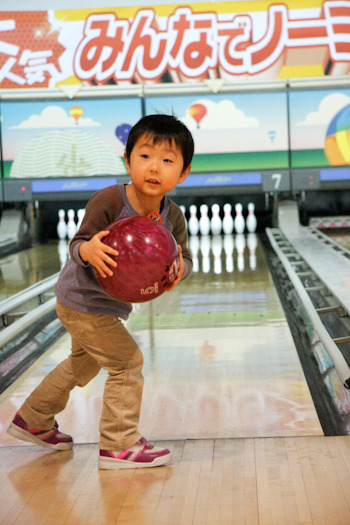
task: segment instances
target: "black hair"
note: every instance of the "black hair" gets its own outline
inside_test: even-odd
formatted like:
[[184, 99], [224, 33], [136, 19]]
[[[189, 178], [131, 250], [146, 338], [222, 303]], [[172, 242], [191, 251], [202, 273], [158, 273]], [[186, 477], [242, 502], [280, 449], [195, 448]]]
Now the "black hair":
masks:
[[133, 126], [129, 133], [125, 149], [126, 157], [129, 162], [132, 149], [137, 141], [142, 135], [151, 136], [155, 145], [160, 142], [166, 141], [170, 144], [174, 141], [177, 147], [181, 150], [184, 163], [183, 172], [190, 166], [194, 152], [194, 143], [192, 135], [186, 126], [174, 116], [163, 114], [153, 114], [142, 118]]

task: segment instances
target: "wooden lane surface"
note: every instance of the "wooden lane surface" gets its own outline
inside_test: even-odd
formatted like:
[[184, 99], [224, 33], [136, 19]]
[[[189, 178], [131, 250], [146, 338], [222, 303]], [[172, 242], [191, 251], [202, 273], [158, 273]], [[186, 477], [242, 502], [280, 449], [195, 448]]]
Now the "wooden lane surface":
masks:
[[161, 442], [172, 450], [174, 459], [171, 465], [153, 469], [98, 471], [94, 444], [78, 445], [70, 452], [50, 452], [34, 447], [5, 447], [0, 449], [0, 525], [15, 525], [49, 524], [58, 525], [94, 525], [98, 523], [105, 525], [243, 525], [348, 525], [350, 521], [350, 437], [307, 437], [192, 440]]
[[348, 250], [350, 250], [350, 230], [348, 229], [333, 229], [335, 230], [330, 230], [322, 231], [322, 233], [324, 233], [328, 236], [335, 242], [344, 248]]
[[57, 417], [63, 430], [73, 435], [76, 445], [71, 452], [51, 452], [13, 439], [4, 432], [14, 413], [31, 390], [69, 351], [69, 337], [64, 336], [0, 397], [0, 525], [52, 524], [57, 525], [113, 525], [228, 525], [235, 524], [265, 525], [350, 524], [350, 437], [323, 437], [323, 435], [280, 304], [258, 245], [257, 252], [257, 271], [250, 271], [246, 253], [246, 271], [216, 274], [199, 272], [172, 292], [153, 302], [138, 306], [127, 324], [145, 354], [145, 388], [140, 428], [146, 437], [170, 448], [173, 454], [173, 464], [162, 468], [118, 471], [97, 471], [98, 424], [105, 373], [101, 372], [86, 388], [73, 390], [67, 409]]
[[[145, 386], [140, 425], [140, 430], [149, 440], [166, 439], [299, 436], [323, 434], [304, 376], [285, 317], [259, 245], [257, 251], [257, 271], [251, 271], [215, 274], [199, 272], [176, 288], [173, 292], [164, 294], [157, 300], [137, 305], [127, 324], [143, 351], [145, 358], [144, 372]], [[98, 441], [98, 425], [106, 374], [103, 370], [91, 383], [82, 389], [77, 388], [72, 392], [68, 407], [57, 417], [63, 430], [73, 435], [75, 443], [94, 443]], [[0, 397], [0, 446], [17, 445], [22, 443], [4, 433], [14, 414], [26, 397], [49, 371], [69, 354], [70, 336], [65, 335], [6, 391]]]
[[[60, 271], [61, 265], [58, 249], [59, 245], [58, 241], [52, 241], [46, 244], [40, 245], [12, 254], [0, 258], [0, 301], [1, 301], [46, 278]], [[64, 241], [60, 245], [67, 254], [68, 245], [68, 241]]]

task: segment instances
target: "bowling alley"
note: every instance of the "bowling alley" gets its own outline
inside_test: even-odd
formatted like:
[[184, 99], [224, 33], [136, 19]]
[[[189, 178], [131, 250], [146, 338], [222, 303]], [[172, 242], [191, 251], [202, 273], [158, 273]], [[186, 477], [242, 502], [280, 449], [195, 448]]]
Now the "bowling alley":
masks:
[[224, 1], [177, 3], [171, 0], [132, 0], [12, 1], [0, 5], [0, 525], [350, 525], [350, 0]]

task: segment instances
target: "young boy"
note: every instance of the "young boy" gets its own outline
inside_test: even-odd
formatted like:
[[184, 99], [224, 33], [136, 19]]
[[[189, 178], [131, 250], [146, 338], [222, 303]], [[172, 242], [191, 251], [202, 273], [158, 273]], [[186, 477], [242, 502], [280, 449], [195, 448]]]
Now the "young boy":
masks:
[[131, 304], [118, 301], [108, 294], [99, 284], [94, 273], [94, 267], [103, 278], [118, 272], [118, 265], [112, 257], [119, 253], [101, 241], [109, 232], [104, 229], [114, 220], [132, 215], [142, 215], [159, 214], [163, 225], [172, 232], [179, 246], [180, 268], [171, 288], [191, 274], [192, 262], [187, 245], [187, 233], [182, 212], [176, 204], [167, 198], [165, 194], [184, 181], [190, 171], [194, 147], [191, 133], [180, 121], [171, 116], [158, 114], [144, 117], [131, 130], [126, 144], [125, 159], [127, 171], [132, 181], [127, 185], [120, 184], [106, 188], [94, 194], [87, 205], [85, 216], [80, 228], [70, 244], [70, 259], [63, 269], [55, 286], [58, 316], [72, 338], [71, 355], [46, 376], [41, 383], [26, 400], [10, 425], [8, 431], [12, 436], [55, 450], [67, 450], [73, 447], [72, 437], [59, 431], [55, 416], [65, 408], [71, 390], [76, 386], [84, 386], [103, 368], [109, 372], [104, 391], [102, 413], [100, 421], [100, 443], [99, 468], [106, 469], [153, 467], [167, 464], [172, 459], [169, 450], [150, 445], [141, 435], [138, 430], [143, 384], [142, 368], [143, 358], [141, 351], [120, 320], [127, 319], [132, 309]]

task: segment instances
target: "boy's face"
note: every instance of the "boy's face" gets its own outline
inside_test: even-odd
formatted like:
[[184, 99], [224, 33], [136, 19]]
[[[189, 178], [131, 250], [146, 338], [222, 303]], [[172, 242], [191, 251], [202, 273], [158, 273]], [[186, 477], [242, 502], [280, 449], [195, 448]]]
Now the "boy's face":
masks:
[[152, 135], [142, 135], [137, 141], [131, 152], [130, 160], [125, 159], [127, 171], [131, 178], [132, 183], [138, 191], [149, 196], [162, 196], [173, 189], [177, 184], [181, 184], [186, 178], [190, 170], [190, 166], [183, 172], [183, 157], [181, 151], [174, 142], [170, 144], [166, 141], [154, 144]]

